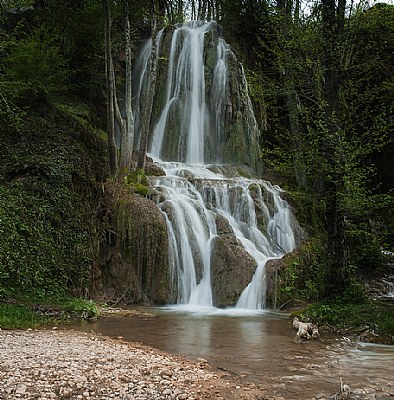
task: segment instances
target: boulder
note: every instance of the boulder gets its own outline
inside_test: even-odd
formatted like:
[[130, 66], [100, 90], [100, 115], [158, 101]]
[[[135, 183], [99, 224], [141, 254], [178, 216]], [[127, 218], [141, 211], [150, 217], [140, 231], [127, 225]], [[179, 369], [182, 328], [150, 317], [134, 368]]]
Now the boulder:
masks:
[[166, 174], [163, 168], [152, 162], [147, 162], [146, 169], [146, 175], [149, 176], [165, 176]]
[[240, 296], [242, 292], [251, 280], [256, 268], [256, 261], [249, 255], [236, 238], [233, 233], [229, 233], [229, 227], [225, 227], [224, 220], [220, 220], [218, 232], [226, 232], [218, 235], [214, 240], [212, 244], [211, 263], [211, 276], [213, 304], [218, 307], [224, 307], [234, 305]]
[[281, 258], [268, 260], [265, 267], [266, 277], [266, 301], [267, 307], [274, 309], [281, 309], [285, 305], [289, 305], [291, 302], [292, 306], [297, 306], [297, 299], [289, 299], [283, 295], [281, 288], [287, 284], [287, 278], [289, 265], [289, 261], [297, 254], [297, 249], [295, 251], [288, 253]]
[[283, 258], [277, 259], [268, 260], [265, 267], [266, 275], [266, 303], [269, 308], [277, 309], [279, 300], [279, 297], [281, 281], [280, 276], [282, 271], [287, 268], [286, 264], [283, 260]]

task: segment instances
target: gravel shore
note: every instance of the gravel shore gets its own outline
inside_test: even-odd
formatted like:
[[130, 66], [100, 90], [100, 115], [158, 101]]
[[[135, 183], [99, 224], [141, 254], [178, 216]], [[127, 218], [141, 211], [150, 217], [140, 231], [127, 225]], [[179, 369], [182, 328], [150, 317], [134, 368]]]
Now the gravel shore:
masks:
[[71, 399], [174, 400], [200, 400], [204, 399], [229, 400], [261, 400], [271, 398], [264, 396], [261, 390], [254, 385], [226, 380], [216, 371], [211, 370], [206, 361], [201, 359], [194, 363], [177, 356], [168, 355], [158, 350], [134, 343], [125, 342], [121, 338], [117, 340], [95, 334], [53, 329], [54, 330], [0, 331], [0, 399]]

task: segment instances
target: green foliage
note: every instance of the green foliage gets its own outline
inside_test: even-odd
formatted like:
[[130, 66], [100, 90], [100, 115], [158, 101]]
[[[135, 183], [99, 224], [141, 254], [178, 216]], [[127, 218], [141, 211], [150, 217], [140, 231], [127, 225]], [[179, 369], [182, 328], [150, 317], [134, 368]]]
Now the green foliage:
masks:
[[[24, 8], [29, 2], [25, 1], [2, 3], [5, 12], [0, 14], [6, 28], [0, 30], [0, 55], [6, 61], [0, 65], [0, 81], [12, 82], [17, 90], [18, 85], [29, 86], [29, 91], [21, 98], [25, 105], [34, 106], [70, 89], [79, 96], [84, 96], [91, 101], [102, 100], [103, 94], [101, 88], [105, 81], [102, 66], [102, 54], [103, 24], [98, 23], [102, 17], [102, 4], [100, 0], [75, 2], [65, 1], [48, 0], [45, 7], [37, 7], [36, 2], [32, 2], [31, 7]], [[8, 9], [13, 7], [12, 3], [21, 9], [6, 13]]]
[[[80, 197], [66, 189], [58, 189], [51, 196], [47, 196], [52, 188], [38, 179], [28, 183], [36, 186], [30, 194], [24, 183], [18, 183], [8, 187], [0, 187], [0, 233], [2, 238], [0, 245], [1, 286], [7, 287], [11, 290], [17, 288], [26, 289], [33, 287], [39, 289], [64, 291], [73, 288], [80, 290], [87, 286], [88, 282], [90, 265], [92, 261], [89, 252], [87, 232], [81, 224], [81, 219], [83, 212], [80, 206]], [[39, 193], [35, 190], [48, 193]]]
[[316, 237], [305, 243], [298, 249], [296, 253], [292, 254], [286, 258], [286, 263], [287, 267], [281, 275], [282, 285], [281, 304], [293, 298], [300, 299], [304, 299], [308, 301], [318, 301], [321, 297], [325, 285], [326, 273], [324, 246], [321, 239]]
[[[26, 91], [26, 86], [25, 84], [13, 82], [6, 79], [5, 76], [6, 72], [5, 63], [0, 63], [0, 118], [2, 122], [2, 127], [4, 130], [9, 129], [20, 129], [23, 124], [23, 120], [26, 114], [24, 110], [17, 104], [22, 93]], [[9, 35], [0, 29], [0, 58], [7, 58], [7, 46], [10, 42]]]
[[60, 44], [62, 53], [67, 60], [69, 65], [69, 85], [71, 90], [79, 95], [91, 100], [103, 101], [102, 87], [105, 81], [103, 68], [102, 64], [104, 51], [102, 47], [104, 23], [101, 23], [103, 17], [101, 0], [82, 1], [75, 5], [75, 2], [50, 0], [50, 5], [43, 16], [43, 22], [49, 25], [56, 32], [56, 36], [61, 38]]
[[350, 252], [351, 261], [355, 266], [360, 274], [364, 276], [375, 276], [384, 273], [388, 259], [388, 256], [383, 251], [381, 244], [376, 235], [369, 231], [358, 229], [352, 229], [348, 231], [348, 241]]
[[[392, 205], [392, 173], [388, 171], [393, 148], [392, 91], [392, 63], [394, 28], [394, 7], [386, 4], [377, 5], [349, 17], [343, 31], [335, 44], [335, 53], [330, 63], [322, 54], [327, 54], [327, 44], [319, 8], [300, 21], [284, 3], [283, 8], [277, 8], [259, 43], [261, 59], [259, 71], [252, 73], [252, 98], [257, 101], [262, 97], [258, 90], [258, 80], [264, 91], [269, 130], [265, 135], [263, 158], [265, 165], [281, 174], [287, 181], [295, 200], [297, 215], [302, 223], [308, 226], [311, 234], [320, 236], [321, 244], [314, 261], [310, 260], [307, 268], [296, 259], [297, 267], [290, 266], [291, 284], [286, 286], [286, 292], [316, 301], [325, 287], [337, 273], [345, 279], [356, 275], [384, 272], [386, 260], [381, 250], [386, 246], [393, 248], [393, 237], [387, 230], [393, 226]], [[344, 230], [331, 227], [330, 222], [344, 221]], [[333, 94], [334, 87], [339, 88], [335, 103], [330, 103]], [[333, 251], [332, 246], [340, 243], [342, 251]], [[326, 88], [327, 79], [332, 77], [333, 87]], [[332, 254], [343, 254], [340, 263]], [[342, 236], [340, 240], [335, 236], [339, 232]]]
[[70, 298], [63, 301], [64, 302], [60, 302], [54, 303], [59, 306], [66, 311], [72, 313], [77, 313], [83, 316], [88, 317], [97, 316], [99, 315], [98, 311], [97, 306], [93, 301], [79, 298]]
[[135, 193], [145, 196], [148, 194], [149, 190], [149, 185], [148, 180], [145, 174], [145, 171], [141, 169], [137, 169], [128, 173], [124, 178], [124, 183]]
[[60, 102], [56, 102], [55, 107], [57, 108], [68, 115], [73, 118], [77, 121], [82, 125], [86, 127], [88, 125], [91, 114], [91, 110], [89, 109], [88, 105], [83, 103], [71, 104], [64, 103]]
[[79, 298], [73, 298], [57, 293], [47, 294], [27, 292], [23, 293], [17, 291], [12, 301], [2, 303], [0, 300], [0, 328], [10, 329], [34, 328], [51, 324], [66, 323], [71, 320], [87, 320], [93, 317], [97, 317], [99, 314], [96, 304], [92, 301]]
[[29, 108], [36, 108], [45, 103], [54, 95], [67, 88], [69, 71], [67, 63], [58, 46], [60, 41], [51, 30], [42, 25], [32, 30], [27, 21], [20, 19], [7, 31], [0, 28], [0, 57], [5, 61], [0, 64], [0, 116], [2, 120], [2, 129], [7, 130], [16, 130], [21, 131]]
[[31, 35], [27, 36], [22, 39], [16, 40], [9, 46], [9, 53], [7, 61], [6, 77], [9, 81], [24, 85], [39, 94], [35, 96], [44, 98], [54, 92], [66, 89], [68, 71], [66, 62], [57, 44], [60, 40], [50, 32], [44, 28], [37, 28]]
[[26, 116], [26, 112], [16, 103], [18, 103], [22, 93], [26, 93], [27, 88], [25, 85], [2, 81], [0, 76], [0, 118], [3, 124], [3, 129], [13, 129], [20, 130], [23, 124], [24, 119]]
[[37, 87], [42, 87], [47, 90], [51, 90], [58, 87], [65, 81], [65, 62], [59, 52], [59, 49], [46, 40], [43, 41], [39, 38], [34, 36], [20, 41], [13, 50], [9, 58], [10, 68], [8, 72], [10, 76], [16, 81], [31, 83]]
[[17, 304], [12, 304], [0, 303], [0, 328], [7, 329], [16, 329], [35, 328], [49, 323], [50, 319], [47, 317], [40, 315], [36, 313], [28, 306]]
[[346, 300], [311, 304], [301, 313], [300, 317], [306, 320], [311, 321], [321, 326], [327, 326], [333, 329], [340, 331], [350, 330], [363, 335], [369, 341], [376, 336], [384, 337], [386, 342], [390, 343], [394, 343], [394, 308], [390, 305], [372, 302], [365, 299], [362, 301], [362, 293], [358, 292], [360, 302], [352, 302], [350, 298], [351, 292]]
[[58, 122], [59, 112], [48, 107], [45, 111], [45, 119], [38, 115], [31, 114], [20, 133], [6, 132], [0, 137], [1, 147], [6, 150], [0, 156], [0, 291], [11, 296], [16, 290], [29, 290], [34, 289], [37, 294], [46, 295], [57, 292], [61, 295], [67, 293], [86, 295], [93, 261], [92, 252], [95, 226], [91, 215], [93, 204], [88, 204], [89, 189], [93, 190], [97, 172], [92, 169], [92, 161], [95, 168], [103, 170], [105, 146], [97, 136], [94, 129], [88, 129], [63, 116]]
[[3, 9], [4, 13], [7, 9], [18, 8], [30, 7], [34, 4], [34, 0], [2, 0], [1, 4], [0, 5], [1, 9]]
[[[92, 195], [95, 189], [96, 179], [104, 179], [106, 174], [105, 159], [106, 149], [102, 132], [92, 126], [97, 123], [97, 117], [93, 117], [92, 107], [83, 104], [67, 92], [71, 86], [70, 79], [74, 77], [75, 60], [72, 56], [70, 36], [71, 26], [80, 28], [73, 37], [75, 54], [86, 54], [80, 40], [83, 36], [87, 43], [92, 39], [87, 33], [87, 25], [82, 23], [83, 18], [90, 13], [90, 30], [97, 38], [90, 43], [96, 45], [101, 39], [101, 33], [96, 24], [101, 12], [101, 2], [82, 2], [71, 14], [64, 3], [49, 0], [46, 7], [37, 12], [35, 5], [25, 10], [26, 2], [2, 2], [2, 6], [0, 33], [0, 58], [5, 61], [0, 64], [0, 116], [1, 120], [0, 151], [0, 302], [12, 298], [27, 305], [20, 307], [6, 304], [9, 321], [2, 326], [22, 326], [18, 319], [27, 321], [27, 325], [46, 323], [42, 318], [31, 313], [28, 305], [34, 301], [38, 303], [47, 301], [54, 303], [68, 294], [87, 295], [93, 259], [94, 240], [97, 235], [94, 217], [95, 204]], [[92, 305], [84, 303], [74, 304], [67, 299], [68, 304], [58, 305], [66, 313], [74, 308], [76, 312], [92, 314]], [[79, 70], [94, 71], [93, 66], [79, 64]], [[100, 59], [91, 51], [89, 55], [99, 65]], [[23, 7], [8, 14], [8, 7]], [[49, 103], [55, 100], [57, 109], [53, 108]], [[60, 29], [60, 19], [66, 29]], [[23, 293], [29, 294], [25, 299]]]

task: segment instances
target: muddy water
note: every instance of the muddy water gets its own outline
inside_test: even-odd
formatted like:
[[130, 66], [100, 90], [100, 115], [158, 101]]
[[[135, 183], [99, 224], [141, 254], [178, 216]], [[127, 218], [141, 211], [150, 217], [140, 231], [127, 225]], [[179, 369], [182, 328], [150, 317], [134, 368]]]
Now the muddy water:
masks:
[[135, 341], [195, 360], [200, 357], [207, 359], [212, 366], [224, 370], [229, 376], [262, 384], [266, 395], [281, 396], [286, 399], [297, 399], [328, 398], [339, 390], [341, 380], [350, 386], [351, 391], [361, 399], [394, 398], [394, 347], [360, 344], [345, 338], [323, 335], [320, 340], [298, 343], [293, 340], [294, 332], [289, 318], [269, 313], [246, 313], [202, 310], [193, 312], [176, 309], [150, 309], [140, 309], [150, 314], [137, 317], [112, 317], [101, 318], [97, 323], [85, 325], [77, 329], [93, 330], [109, 336], [123, 336], [126, 340]]

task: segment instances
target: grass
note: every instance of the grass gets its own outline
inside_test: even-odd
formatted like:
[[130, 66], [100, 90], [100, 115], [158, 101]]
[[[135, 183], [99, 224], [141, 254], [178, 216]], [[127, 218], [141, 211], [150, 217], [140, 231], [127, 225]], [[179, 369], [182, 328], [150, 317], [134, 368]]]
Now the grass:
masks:
[[17, 329], [36, 328], [52, 324], [65, 323], [76, 320], [81, 321], [86, 321], [93, 317], [97, 317], [99, 313], [96, 304], [90, 300], [65, 296], [50, 296], [46, 297], [29, 294], [23, 294], [6, 298], [0, 303], [0, 328], [5, 329]]
[[36, 313], [29, 307], [25, 305], [17, 304], [6, 304], [2, 303], [4, 304], [0, 304], [0, 327], [3, 329], [18, 329], [35, 328], [46, 325], [50, 322], [50, 319]]
[[350, 302], [336, 301], [321, 303], [315, 303], [308, 306], [305, 310], [300, 313], [300, 316], [321, 326], [325, 326], [339, 332], [352, 332], [359, 335], [367, 341], [376, 341], [394, 344], [394, 307], [392, 304], [370, 300], [362, 303], [354, 304]]

